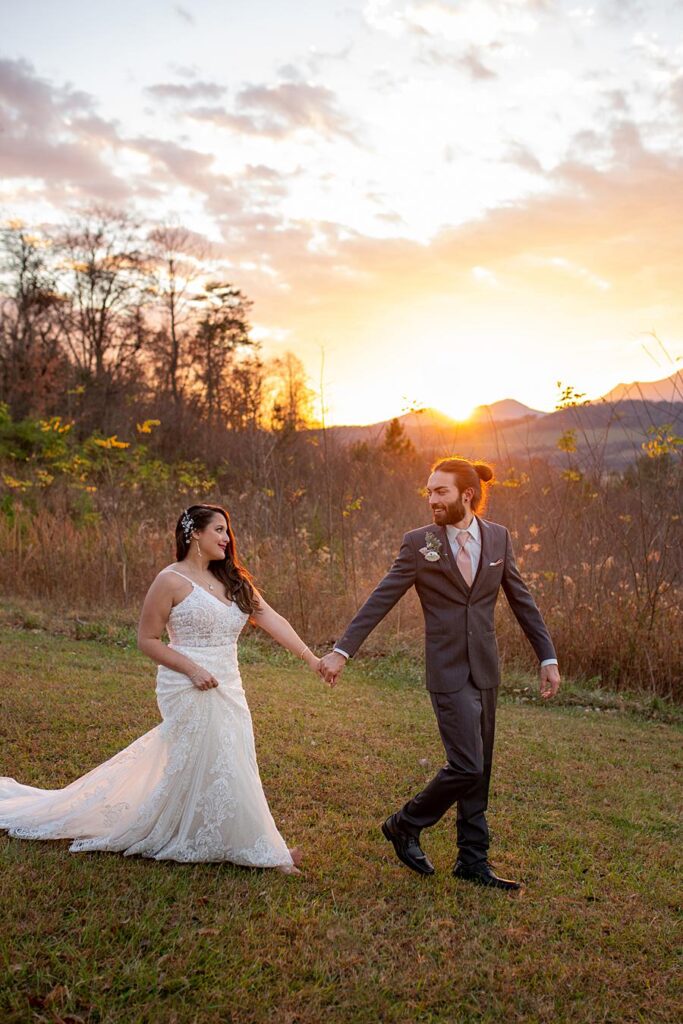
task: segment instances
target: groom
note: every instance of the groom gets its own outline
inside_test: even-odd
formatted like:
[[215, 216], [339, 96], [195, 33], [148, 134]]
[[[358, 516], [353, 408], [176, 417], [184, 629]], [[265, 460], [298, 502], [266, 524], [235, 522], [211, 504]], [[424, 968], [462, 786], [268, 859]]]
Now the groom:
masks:
[[356, 653], [365, 639], [410, 587], [416, 587], [425, 619], [426, 670], [427, 685], [448, 761], [425, 788], [382, 824], [382, 832], [404, 864], [422, 875], [432, 875], [435, 869], [420, 846], [420, 831], [435, 824], [453, 804], [457, 804], [458, 859], [453, 870], [455, 877], [489, 887], [516, 891], [521, 883], [497, 877], [488, 861], [489, 838], [486, 817], [491, 770], [497, 693], [500, 680], [493, 612], [501, 586], [510, 606], [540, 661], [540, 687], [543, 698], [553, 697], [559, 689], [560, 677], [555, 650], [541, 615], [516, 566], [508, 529], [474, 515], [484, 502], [483, 486], [493, 477], [490, 467], [459, 458], [446, 458], [435, 464], [426, 486], [434, 524], [407, 532], [394, 565], [362, 606], [331, 653], [322, 658], [321, 674], [334, 686], [348, 658]]

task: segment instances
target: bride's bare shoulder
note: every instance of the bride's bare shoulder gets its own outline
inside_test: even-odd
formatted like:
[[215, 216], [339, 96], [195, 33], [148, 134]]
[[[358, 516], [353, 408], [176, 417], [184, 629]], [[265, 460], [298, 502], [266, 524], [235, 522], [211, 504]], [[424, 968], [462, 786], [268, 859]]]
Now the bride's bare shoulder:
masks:
[[151, 589], [157, 592], [165, 591], [173, 593], [177, 590], [182, 588], [183, 581], [177, 573], [176, 568], [176, 562], [160, 570], [152, 582]]

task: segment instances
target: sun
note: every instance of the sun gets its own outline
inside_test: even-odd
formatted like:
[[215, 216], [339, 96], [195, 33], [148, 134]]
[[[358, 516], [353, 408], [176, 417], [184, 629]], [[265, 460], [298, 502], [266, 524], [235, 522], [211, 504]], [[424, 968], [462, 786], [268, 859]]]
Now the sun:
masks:
[[464, 423], [470, 420], [475, 408], [473, 404], [463, 403], [456, 411], [450, 414], [452, 419], [453, 419], [460, 423]]

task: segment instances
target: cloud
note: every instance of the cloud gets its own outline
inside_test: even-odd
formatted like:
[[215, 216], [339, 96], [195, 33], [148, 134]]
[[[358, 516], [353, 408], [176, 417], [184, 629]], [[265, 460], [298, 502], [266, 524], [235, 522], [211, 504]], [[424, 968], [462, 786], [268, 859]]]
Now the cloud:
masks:
[[[0, 174], [9, 184], [4, 191], [6, 199], [37, 194], [25, 192], [27, 184], [44, 183], [41, 197], [58, 208], [97, 201], [125, 206], [134, 196], [154, 200], [163, 199], [165, 191], [178, 184], [196, 193], [211, 214], [238, 218], [252, 216], [252, 210], [269, 206], [286, 193], [285, 176], [263, 165], [249, 165], [234, 181], [214, 169], [215, 154], [152, 135], [124, 136], [117, 122], [106, 119], [99, 114], [92, 96], [67, 86], [56, 86], [39, 76], [27, 61], [0, 60], [0, 129], [3, 138], [0, 148]], [[147, 165], [120, 177], [111, 167], [128, 153], [144, 156]], [[197, 82], [183, 88], [194, 90], [194, 95], [206, 94], [213, 83]], [[179, 96], [190, 95], [180, 90]]]
[[491, 287], [498, 287], [498, 280], [496, 274], [488, 268], [481, 266], [473, 266], [471, 269], [471, 273], [474, 280], [481, 284]]
[[306, 64], [311, 74], [318, 77], [322, 72], [324, 67], [330, 63], [343, 63], [348, 60], [354, 47], [354, 42], [350, 41], [348, 44], [334, 51], [323, 51], [314, 46], [310, 48], [305, 58]]
[[188, 113], [192, 118], [240, 133], [276, 139], [286, 138], [302, 131], [311, 131], [325, 138], [342, 137], [355, 142], [356, 136], [349, 118], [339, 108], [335, 94], [325, 86], [311, 84], [301, 81], [286, 81], [276, 85], [248, 85], [241, 89], [235, 97], [235, 111], [230, 111], [218, 106], [206, 106], [193, 109]]
[[205, 193], [210, 192], [213, 188], [224, 187], [230, 181], [224, 176], [218, 176], [211, 173], [211, 169], [214, 162], [214, 156], [179, 144], [171, 140], [160, 139], [152, 136], [143, 136], [127, 140], [128, 147], [144, 154], [152, 160], [156, 178], [161, 174], [190, 188]]
[[146, 87], [145, 92], [159, 99], [172, 99], [185, 101], [204, 100], [213, 100], [218, 99], [225, 94], [226, 88], [216, 83], [198, 80], [188, 84], [182, 83], [159, 83]]
[[533, 174], [543, 174], [543, 168], [539, 160], [530, 148], [518, 141], [513, 141], [508, 148], [507, 153], [504, 158], [506, 161], [519, 167], [523, 170]]
[[448, 66], [464, 71], [474, 80], [492, 80], [498, 77], [497, 73], [484, 64], [484, 49], [473, 46], [461, 53], [454, 53], [433, 47], [425, 48], [420, 57], [421, 62], [436, 66]]
[[[118, 124], [99, 115], [93, 97], [68, 86], [56, 86], [39, 76], [27, 61], [0, 60], [0, 174], [4, 180], [2, 201], [35, 204], [37, 196], [54, 207], [59, 217], [68, 208], [100, 201], [124, 208], [135, 198], [161, 203], [179, 185], [192, 193], [208, 215], [233, 238], [248, 249], [249, 239], [262, 230], [275, 236], [282, 226], [283, 217], [275, 208], [287, 193], [287, 180], [300, 171], [281, 172], [264, 164], [248, 164], [231, 178], [215, 169], [215, 154], [151, 134], [124, 136]], [[128, 169], [123, 177], [114, 172], [120, 160]], [[206, 90], [206, 82], [199, 82], [199, 89]], [[135, 171], [130, 170], [132, 156]]]
[[607, 290], [611, 287], [611, 283], [602, 278], [590, 271], [587, 267], [579, 265], [563, 257], [551, 257], [544, 261], [550, 266], [566, 273], [582, 281], [586, 282], [589, 286], [602, 290]]
[[[338, 360], [336, 374], [352, 387], [341, 368], [377, 351], [393, 352], [392, 365], [406, 357], [410, 324], [425, 345], [434, 337], [434, 330], [447, 331], [451, 348], [491, 332], [501, 337], [528, 331], [554, 374], [556, 354], [579, 346], [602, 345], [605, 338], [630, 338], [639, 331], [683, 323], [683, 298], [680, 291], [680, 269], [683, 264], [683, 242], [671, 229], [683, 207], [683, 159], [649, 153], [628, 128], [613, 146], [614, 164], [602, 172], [590, 163], [568, 158], [547, 173], [548, 193], [526, 197], [458, 227], [444, 228], [425, 245], [404, 237], [374, 238], [333, 223], [244, 220], [239, 229], [226, 218], [223, 228], [227, 252], [234, 261], [247, 260], [257, 252], [267, 254], [273, 275], [241, 273], [242, 284], [255, 302], [261, 324], [287, 324], [314, 366], [317, 339], [324, 338], [328, 354]], [[494, 308], [489, 301], [492, 287], [499, 298]]]
[[[554, 270], [561, 269], [591, 283], [612, 282], [629, 304], [646, 297], [632, 289], [636, 281], [648, 280], [648, 301], [656, 291], [661, 299], [666, 292], [675, 308], [683, 307], [676, 283], [683, 255], [683, 243], [671, 238], [670, 227], [683, 203], [683, 160], [633, 152], [629, 164], [602, 174], [590, 166], [567, 162], [555, 168], [552, 173], [557, 186], [553, 194], [534, 197], [505, 208], [494, 210], [478, 221], [440, 232], [427, 247], [400, 241], [387, 246], [394, 274], [438, 290], [450, 287], [462, 268], [481, 265], [501, 275], [511, 275], [521, 281], [528, 271], [530, 257], [546, 260]], [[379, 267], [388, 265], [379, 254], [381, 243], [356, 239], [348, 245], [356, 251], [356, 262], [369, 271], [375, 258]]]
[[185, 8], [179, 5], [174, 5], [174, 11], [178, 17], [184, 21], [187, 24], [194, 26], [196, 23], [194, 16]]
[[479, 46], [490, 45], [504, 37], [534, 34], [538, 26], [538, 17], [549, 9], [548, 4], [534, 0], [467, 0], [454, 4], [440, 0], [369, 0], [364, 9], [364, 18], [370, 28], [395, 36], [411, 35], [421, 39], [430, 38]]
[[461, 66], [470, 73], [471, 78], [480, 80], [497, 78], [496, 73], [491, 70], [483, 63], [480, 52], [475, 47], [471, 47], [460, 59]]
[[284, 131], [294, 131], [306, 127], [326, 136], [340, 135], [352, 137], [351, 126], [346, 116], [339, 110], [334, 93], [325, 86], [313, 85], [303, 82], [286, 82], [276, 86], [256, 85], [246, 86], [236, 97], [237, 108], [268, 119]]
[[3, 104], [3, 116], [13, 123], [21, 121], [32, 128], [49, 128], [58, 126], [62, 119], [70, 114], [89, 113], [94, 109], [94, 100], [84, 92], [74, 90], [69, 86], [54, 88], [45, 80], [36, 75], [31, 64], [25, 60], [0, 59], [0, 100]]
[[629, 109], [629, 101], [624, 89], [610, 89], [605, 91], [604, 96], [608, 109], [612, 112], [626, 114]]
[[131, 187], [113, 172], [105, 160], [105, 150], [120, 141], [116, 122], [104, 120], [95, 113], [95, 102], [92, 97], [67, 85], [56, 87], [37, 75], [31, 64], [24, 60], [0, 59], [0, 129], [2, 133], [2, 145], [0, 149], [0, 173], [4, 178], [41, 180], [49, 190], [63, 200], [68, 196], [121, 202], [131, 195]]

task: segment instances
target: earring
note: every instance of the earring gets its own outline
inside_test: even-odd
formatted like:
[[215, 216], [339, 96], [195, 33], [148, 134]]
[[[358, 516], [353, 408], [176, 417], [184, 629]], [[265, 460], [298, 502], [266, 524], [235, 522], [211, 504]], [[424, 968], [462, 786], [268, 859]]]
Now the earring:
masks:
[[197, 545], [198, 553], [200, 556], [201, 558], [201, 550], [198, 539], [196, 537], [195, 540]]

